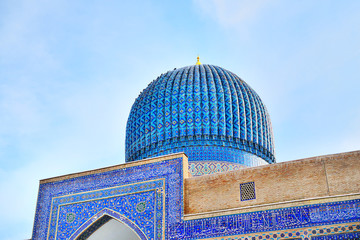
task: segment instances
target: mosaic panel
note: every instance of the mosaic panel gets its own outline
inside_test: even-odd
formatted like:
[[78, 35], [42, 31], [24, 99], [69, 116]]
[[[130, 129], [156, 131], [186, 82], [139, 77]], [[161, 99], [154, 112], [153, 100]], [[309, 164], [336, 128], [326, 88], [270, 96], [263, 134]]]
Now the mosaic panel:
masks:
[[231, 163], [227, 162], [209, 161], [199, 161], [197, 162], [190, 162], [189, 165], [189, 171], [192, 176], [199, 176], [216, 173], [231, 171], [243, 169], [243, 168], [248, 167], [241, 164]]
[[[94, 191], [87, 193], [70, 195], [65, 197], [58, 197], [53, 199], [50, 224], [49, 239], [65, 239], [73, 233], [84, 223], [102, 209], [109, 209], [114, 211], [127, 218], [131, 222], [138, 226], [142, 226], [142, 232], [146, 235], [148, 239], [154, 239], [154, 234], [155, 222], [163, 220], [163, 195], [161, 190], [157, 194], [158, 189], [163, 189], [164, 185], [162, 180], [149, 182], [127, 185], [116, 188], [112, 188], [104, 190]], [[139, 212], [136, 206], [141, 203], [145, 203], [147, 206], [143, 211]], [[68, 218], [69, 214], [74, 216], [70, 222]], [[157, 229], [161, 233], [161, 229]]]
[[172, 234], [169, 239], [198, 239], [234, 235], [240, 235], [248, 233], [265, 232], [279, 230], [291, 229], [334, 224], [350, 222], [356, 222], [360, 221], [360, 200], [349, 201], [321, 204], [271, 210], [231, 215], [200, 219], [181, 222], [174, 225], [170, 226]]
[[179, 221], [183, 211], [182, 206], [182, 158], [165, 161], [121, 169], [54, 182], [46, 183], [40, 185], [36, 214], [32, 239], [73, 239], [84, 231], [100, 218], [107, 215], [120, 220], [131, 227], [146, 239], [164, 239], [168, 233], [166, 225], [173, 224]]
[[[319, 227], [298, 229], [294, 230], [287, 230], [271, 232], [257, 233], [245, 235], [231, 236], [227, 237], [211, 238], [217, 240], [274, 240], [280, 240], [284, 239], [289, 240], [299, 239], [304, 240], [316, 239], [327, 240], [332, 240], [358, 239], [360, 232], [359, 233], [360, 226], [358, 223], [357, 225], [351, 224], [350, 225], [345, 224], [337, 225]], [[359, 225], [359, 229], [355, 228]]]
[[[360, 232], [348, 232], [350, 233], [332, 234], [316, 236], [312, 236], [311, 239], [312, 240], [359, 240], [360, 238]], [[331, 232], [330, 230], [329, 232]]]

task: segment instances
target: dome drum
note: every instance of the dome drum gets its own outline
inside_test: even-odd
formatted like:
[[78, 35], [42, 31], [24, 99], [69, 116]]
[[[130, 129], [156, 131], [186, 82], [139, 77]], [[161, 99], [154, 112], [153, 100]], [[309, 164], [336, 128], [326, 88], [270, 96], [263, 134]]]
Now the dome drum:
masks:
[[[132, 161], [145, 158], [158, 156], [158, 155], [167, 150], [172, 149], [184, 148], [192, 146], [212, 146], [227, 147], [231, 147], [235, 149], [243, 150], [254, 154], [260, 157], [265, 160], [269, 163], [274, 163], [275, 161], [273, 155], [271, 155], [261, 146], [248, 141], [237, 138], [238, 139], [232, 139], [229, 137], [220, 137], [216, 140], [216, 136], [201, 136], [197, 136], [183, 137], [170, 139], [163, 141], [157, 142], [140, 149], [136, 152], [130, 152], [132, 155], [128, 159], [128, 161]], [[158, 152], [159, 154], [155, 154]]]

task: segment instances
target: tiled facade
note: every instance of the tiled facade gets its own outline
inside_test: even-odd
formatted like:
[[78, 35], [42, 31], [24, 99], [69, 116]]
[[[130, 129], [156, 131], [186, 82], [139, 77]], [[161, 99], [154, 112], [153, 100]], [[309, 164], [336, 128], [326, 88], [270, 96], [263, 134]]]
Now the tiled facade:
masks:
[[167, 226], [179, 220], [182, 213], [182, 188], [183, 170], [181, 157], [165, 161], [110, 171], [102, 173], [72, 178], [59, 181], [44, 183], [40, 185], [36, 215], [33, 233], [33, 239], [74, 239], [104, 214], [123, 222], [129, 226], [143, 239], [164, 239], [164, 234], [167, 234]]
[[126, 166], [118, 169], [111, 169], [84, 175], [51, 180], [40, 184], [36, 215], [32, 239], [78, 239], [89, 231], [94, 231], [94, 226], [101, 225], [97, 220], [103, 216], [107, 216], [123, 222], [133, 229], [141, 239], [242, 239], [246, 240], [279, 239], [343, 239], [342, 236], [356, 236], [360, 230], [360, 199], [345, 201], [306, 205], [302, 206], [234, 214], [225, 214], [214, 217], [207, 217], [189, 220], [184, 220], [184, 183], [183, 179], [187, 170], [187, 160], [178, 155], [153, 160], [149, 162], [137, 162], [137, 165]]

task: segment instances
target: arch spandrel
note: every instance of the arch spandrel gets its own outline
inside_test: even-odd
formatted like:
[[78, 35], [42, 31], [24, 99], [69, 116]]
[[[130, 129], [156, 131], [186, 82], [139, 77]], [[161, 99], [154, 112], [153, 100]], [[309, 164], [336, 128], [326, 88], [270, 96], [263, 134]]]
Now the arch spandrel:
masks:
[[147, 238], [141, 229], [133, 222], [124, 216], [116, 212], [109, 209], [103, 209], [89, 219], [80, 227], [72, 234], [69, 240], [86, 240], [84, 239], [93, 240], [103, 239], [132, 240], [147, 240]]

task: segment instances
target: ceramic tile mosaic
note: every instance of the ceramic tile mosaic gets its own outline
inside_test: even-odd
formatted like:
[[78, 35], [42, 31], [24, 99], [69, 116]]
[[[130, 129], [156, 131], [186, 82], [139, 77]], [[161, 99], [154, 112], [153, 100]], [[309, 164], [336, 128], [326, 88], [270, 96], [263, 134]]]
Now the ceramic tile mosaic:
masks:
[[287, 230], [271, 232], [267, 232], [263, 233], [233, 236], [225, 237], [213, 238], [211, 239], [218, 240], [283, 240], [281, 239], [292, 240], [296, 239], [299, 240], [308, 240], [312, 239], [321, 240], [344, 240], [348, 239], [357, 240], [359, 239], [360, 229], [360, 225], [343, 225], [325, 226], [320, 228], [320, 229], [316, 227], [312, 228], [306, 228], [294, 230], [287, 231]]
[[332, 234], [316, 236], [311, 237], [311, 240], [359, 240], [360, 238], [360, 232], [350, 232], [350, 233]]
[[[270, 163], [275, 163], [271, 123], [266, 108], [260, 98], [252, 88], [237, 76], [229, 71], [217, 66], [202, 64], [176, 69], [163, 74], [149, 84], [138, 97], [133, 105], [128, 119], [126, 131], [126, 161], [132, 161], [165, 154], [169, 151], [178, 151], [182, 149], [187, 155], [189, 147], [199, 146], [228, 147], [223, 150], [232, 152], [228, 149], [240, 150], [254, 155]], [[212, 161], [213, 159], [190, 158], [190, 161]], [[224, 157], [221, 161], [228, 161]]]
[[177, 223], [177, 226], [171, 226], [177, 237], [171, 239], [196, 239], [234, 235], [239, 235], [248, 233], [265, 232], [279, 230], [302, 228], [306, 227], [336, 224], [350, 222], [360, 222], [360, 200], [352, 200], [348, 201], [309, 205], [305, 206], [262, 211], [208, 218], [193, 220]]
[[[32, 239], [76, 239], [97, 223], [97, 219], [100, 219], [106, 215], [124, 222], [136, 232], [141, 239], [203, 239], [208, 238], [237, 239], [239, 235], [251, 236], [252, 240], [259, 239], [306, 238], [325, 235], [356, 232], [360, 230], [360, 220], [360, 200], [353, 200], [261, 211], [183, 221], [183, 193], [182, 158], [168, 160], [74, 178], [55, 182], [40, 184], [37, 208]], [[341, 239], [341, 235], [337, 237], [328, 239]]]
[[75, 239], [98, 219], [106, 215], [122, 221], [132, 228], [142, 239], [164, 239], [168, 234], [166, 226], [178, 222], [182, 213], [182, 191], [183, 187], [182, 178], [182, 158], [122, 169], [54, 182], [46, 183], [40, 185], [37, 208], [33, 232], [33, 239]]
[[240, 164], [228, 162], [208, 161], [198, 161], [194, 162], [190, 162], [189, 165], [189, 171], [192, 176], [199, 176], [216, 173], [231, 171], [238, 170], [245, 168], [247, 166]]

